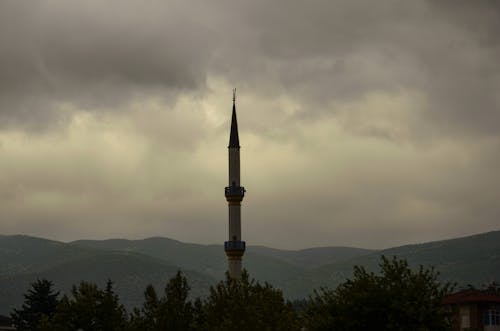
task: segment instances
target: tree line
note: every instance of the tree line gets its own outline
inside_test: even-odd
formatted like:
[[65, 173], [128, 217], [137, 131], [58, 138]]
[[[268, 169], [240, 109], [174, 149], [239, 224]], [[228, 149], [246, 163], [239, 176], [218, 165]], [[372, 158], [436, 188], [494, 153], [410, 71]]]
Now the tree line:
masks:
[[453, 284], [439, 282], [437, 271], [425, 268], [411, 269], [406, 261], [381, 257], [379, 273], [368, 272], [363, 267], [355, 266], [352, 278], [339, 285], [336, 289], [322, 288], [315, 291], [308, 299], [292, 302], [285, 300], [281, 291], [266, 283], [262, 284], [250, 278], [246, 270], [240, 280], [235, 280], [226, 275], [226, 279], [211, 287], [207, 297], [190, 300], [188, 296], [190, 288], [187, 279], [180, 271], [167, 282], [163, 292], [159, 294], [151, 284], [144, 290], [144, 304], [128, 314], [113, 289], [113, 283], [109, 281], [103, 290], [95, 284], [83, 281], [73, 287], [70, 294], [60, 295], [50, 280], [37, 280], [24, 295], [24, 304], [18, 309], [14, 309], [11, 316], [17, 330], [50, 331], [112, 331], [116, 330], [133, 331], [197, 330], [204, 331], [233, 331], [237, 330], [260, 331], [272, 330], [283, 331], [305, 330], [312, 331], [335, 330], [356, 331], [365, 329], [395, 331], [451, 330], [449, 318], [441, 303], [443, 296], [451, 292]]

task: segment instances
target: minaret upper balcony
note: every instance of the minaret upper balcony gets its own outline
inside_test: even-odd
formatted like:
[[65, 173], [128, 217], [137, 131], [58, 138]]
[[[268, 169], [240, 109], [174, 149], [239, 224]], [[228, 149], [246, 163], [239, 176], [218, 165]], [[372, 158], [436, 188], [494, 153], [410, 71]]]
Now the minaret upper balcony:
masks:
[[231, 186], [225, 187], [225, 195], [228, 201], [229, 200], [237, 200], [241, 201], [243, 198], [246, 191], [245, 187], [233, 185]]

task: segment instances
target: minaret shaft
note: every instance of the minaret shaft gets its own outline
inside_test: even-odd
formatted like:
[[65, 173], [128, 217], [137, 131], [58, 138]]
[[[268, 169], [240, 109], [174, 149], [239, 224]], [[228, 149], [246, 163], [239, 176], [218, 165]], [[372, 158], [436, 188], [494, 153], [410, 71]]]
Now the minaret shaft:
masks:
[[230, 147], [229, 149], [228, 147], [229, 155], [229, 175], [228, 186], [235, 186], [239, 187], [240, 185], [240, 154], [239, 147], [237, 148]]
[[239, 204], [233, 204], [235, 205], [230, 204], [228, 207], [229, 211], [229, 240], [238, 241], [242, 240], [241, 239], [241, 205]]
[[231, 278], [236, 279], [241, 279], [242, 269], [242, 262], [241, 258], [239, 259], [228, 259], [228, 271], [230, 275]]

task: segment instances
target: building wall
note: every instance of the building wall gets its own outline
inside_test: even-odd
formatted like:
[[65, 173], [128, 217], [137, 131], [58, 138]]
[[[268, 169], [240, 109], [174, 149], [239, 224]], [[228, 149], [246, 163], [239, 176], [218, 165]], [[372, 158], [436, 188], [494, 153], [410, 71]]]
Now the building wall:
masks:
[[454, 325], [454, 330], [458, 331], [469, 330], [500, 331], [500, 324], [492, 325], [491, 324], [499, 323], [497, 318], [494, 322], [489, 316], [489, 322], [485, 325], [485, 314], [490, 314], [489, 310], [500, 311], [500, 306], [487, 303], [471, 303], [469, 304], [459, 304], [454, 306], [451, 311], [453, 316]]

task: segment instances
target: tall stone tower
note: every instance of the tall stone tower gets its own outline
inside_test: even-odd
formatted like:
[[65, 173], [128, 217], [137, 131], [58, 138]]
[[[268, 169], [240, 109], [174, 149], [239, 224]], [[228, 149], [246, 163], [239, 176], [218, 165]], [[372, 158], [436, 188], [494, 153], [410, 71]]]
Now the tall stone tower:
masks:
[[228, 185], [225, 189], [225, 196], [228, 203], [229, 217], [229, 239], [223, 244], [228, 261], [228, 269], [230, 277], [236, 279], [240, 279], [242, 270], [242, 259], [245, 249], [245, 242], [241, 240], [241, 205], [245, 192], [245, 188], [240, 185], [240, 150], [237, 121], [235, 103], [235, 95], [236, 91], [234, 88], [233, 93], [233, 105], [229, 144], [228, 148], [229, 166], [229, 176]]

